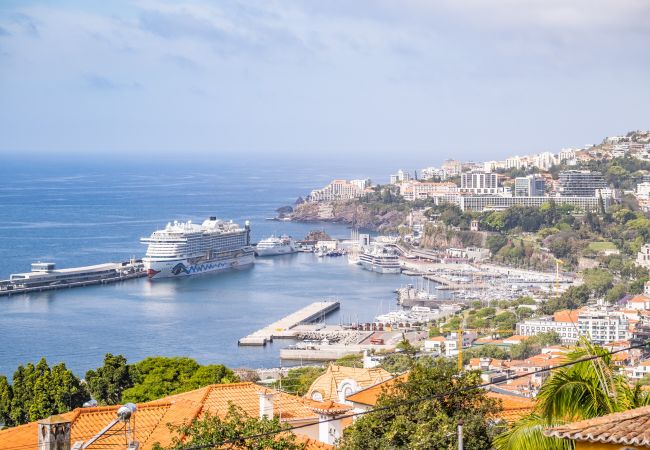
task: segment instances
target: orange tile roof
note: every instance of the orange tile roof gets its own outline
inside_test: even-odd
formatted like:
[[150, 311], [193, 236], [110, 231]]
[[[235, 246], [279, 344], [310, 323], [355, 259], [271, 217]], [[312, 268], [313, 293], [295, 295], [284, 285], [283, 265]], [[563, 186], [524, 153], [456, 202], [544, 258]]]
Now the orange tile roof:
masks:
[[555, 322], [577, 322], [579, 313], [582, 312], [583, 308], [573, 310], [565, 310], [554, 312], [553, 317]]
[[375, 406], [380, 395], [386, 391], [390, 390], [392, 386], [399, 382], [406, 381], [408, 378], [408, 373], [406, 373], [371, 387], [357, 392], [346, 398], [346, 400], [369, 406]]
[[584, 442], [601, 443], [650, 448], [650, 405], [635, 409], [571, 423], [551, 428], [544, 431], [547, 436], [574, 440]]
[[391, 374], [382, 368], [355, 368], [330, 364], [325, 372], [316, 379], [311, 385], [305, 397], [312, 398], [316, 393], [320, 394], [323, 401], [331, 400], [335, 401], [339, 401], [339, 393], [345, 380], [354, 380], [357, 386], [354, 390], [361, 390], [392, 378]]
[[508, 422], [513, 422], [526, 415], [532, 412], [535, 406], [535, 401], [529, 398], [505, 394], [489, 391], [486, 397], [498, 400], [501, 405], [502, 409], [496, 416]]
[[[220, 415], [225, 415], [231, 402], [240, 407], [249, 415], [256, 418], [259, 414], [259, 393], [263, 388], [252, 383], [233, 383], [212, 385], [196, 390], [137, 405], [138, 409], [134, 416], [136, 427], [136, 436], [142, 450], [150, 450], [156, 441], [165, 446], [170, 444], [173, 436], [167, 425], [179, 425], [209, 413]], [[317, 423], [318, 417], [314, 410], [323, 410], [340, 413], [349, 410], [349, 406], [331, 402], [323, 403], [270, 390], [274, 395], [273, 399], [274, 413], [284, 422]], [[91, 408], [78, 408], [61, 416], [71, 422], [71, 442], [89, 439], [116, 417], [117, 405]], [[29, 448], [37, 448], [37, 422], [32, 423], [0, 431], [0, 450], [16, 450], [16, 447]], [[124, 434], [120, 433], [100, 439], [102, 445], [124, 445]], [[329, 448], [318, 444], [307, 445], [307, 449]], [[89, 449], [98, 448], [92, 444]]]

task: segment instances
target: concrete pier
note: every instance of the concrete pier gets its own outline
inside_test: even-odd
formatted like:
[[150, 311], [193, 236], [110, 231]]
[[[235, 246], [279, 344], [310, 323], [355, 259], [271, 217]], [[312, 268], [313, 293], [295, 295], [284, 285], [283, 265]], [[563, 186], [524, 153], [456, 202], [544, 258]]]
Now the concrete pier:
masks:
[[287, 332], [298, 325], [309, 323], [322, 319], [327, 315], [340, 308], [340, 302], [336, 301], [324, 301], [322, 302], [315, 302], [243, 338], [238, 341], [239, 345], [246, 346], [263, 346], [272, 341], [274, 337], [278, 336], [287, 337]]

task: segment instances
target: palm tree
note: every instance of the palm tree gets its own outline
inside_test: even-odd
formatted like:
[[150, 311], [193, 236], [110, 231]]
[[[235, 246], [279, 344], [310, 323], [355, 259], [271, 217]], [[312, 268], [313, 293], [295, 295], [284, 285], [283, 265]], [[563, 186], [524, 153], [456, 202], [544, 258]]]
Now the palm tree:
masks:
[[598, 356], [594, 359], [580, 362], [553, 371], [541, 387], [538, 395], [536, 408], [531, 414], [522, 418], [503, 433], [496, 437], [494, 443], [497, 450], [533, 449], [538, 450], [569, 450], [574, 448], [573, 441], [546, 437], [542, 433], [545, 428], [579, 420], [587, 419], [634, 408], [650, 404], [650, 395], [642, 391], [639, 386], [631, 386], [625, 376], [617, 371], [613, 363], [612, 355], [601, 347], [593, 345], [583, 338], [577, 347], [568, 354], [568, 362], [578, 361], [587, 357]]

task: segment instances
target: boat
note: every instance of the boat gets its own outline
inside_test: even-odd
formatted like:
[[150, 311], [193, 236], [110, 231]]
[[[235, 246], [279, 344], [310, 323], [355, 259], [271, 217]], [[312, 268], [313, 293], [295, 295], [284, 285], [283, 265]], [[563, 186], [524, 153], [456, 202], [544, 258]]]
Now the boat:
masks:
[[256, 246], [256, 254], [259, 256], [271, 256], [294, 253], [298, 251], [295, 241], [289, 236], [284, 236], [278, 237], [272, 236], [258, 242]]
[[368, 249], [363, 251], [359, 258], [360, 264], [364, 269], [385, 274], [399, 274], [401, 270], [399, 262], [399, 257], [397, 251], [391, 246], [376, 243]]
[[168, 223], [164, 229], [155, 231], [147, 238], [142, 238], [141, 242], [148, 245], [146, 255], [143, 260], [147, 275], [151, 279], [182, 277], [205, 273], [218, 272], [247, 267], [254, 263], [254, 249], [250, 243], [250, 225], [247, 220], [244, 227], [229, 221], [224, 221], [211, 216], [200, 225], [188, 221]]

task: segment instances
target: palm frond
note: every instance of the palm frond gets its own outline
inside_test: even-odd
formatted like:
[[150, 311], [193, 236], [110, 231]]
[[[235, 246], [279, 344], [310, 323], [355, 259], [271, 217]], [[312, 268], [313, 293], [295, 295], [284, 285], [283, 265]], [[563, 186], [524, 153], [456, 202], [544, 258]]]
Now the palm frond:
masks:
[[493, 442], [495, 450], [519, 450], [524, 449], [547, 450], [574, 450], [574, 442], [570, 440], [560, 439], [552, 437], [547, 437], [543, 435], [544, 429], [550, 426], [562, 424], [561, 422], [551, 423], [535, 413], [530, 415], [523, 417], [512, 425], [509, 429], [495, 438]]

